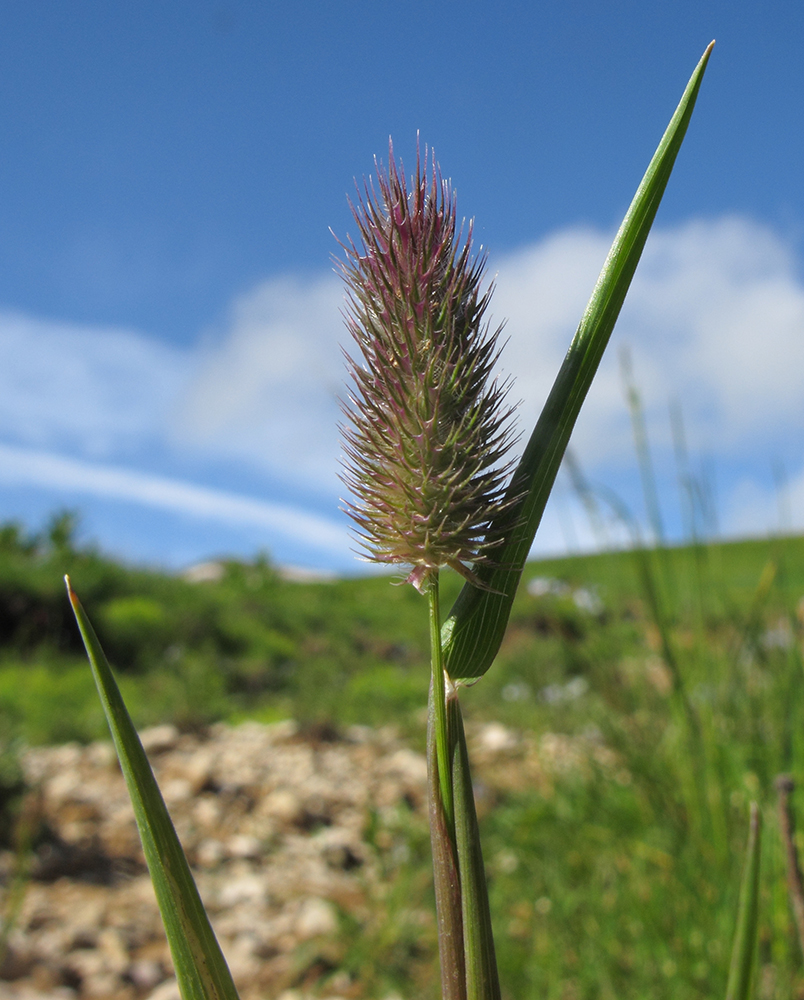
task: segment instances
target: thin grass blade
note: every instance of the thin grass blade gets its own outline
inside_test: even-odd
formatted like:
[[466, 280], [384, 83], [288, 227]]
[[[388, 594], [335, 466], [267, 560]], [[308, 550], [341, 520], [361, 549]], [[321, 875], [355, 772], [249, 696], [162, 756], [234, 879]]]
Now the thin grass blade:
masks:
[[454, 737], [453, 764], [452, 776], [454, 792], [456, 842], [459, 864], [461, 902], [463, 915], [463, 934], [467, 1000], [499, 1000], [501, 996], [484, 866], [474, 798], [474, 793], [460, 705], [457, 696], [453, 694], [448, 700], [451, 733]]
[[756, 802], [751, 803], [749, 835], [739, 901], [737, 922], [726, 993], [726, 1000], [748, 1000], [757, 941], [759, 898], [759, 877], [761, 854], [761, 814]]
[[478, 574], [486, 590], [466, 583], [443, 626], [442, 635], [446, 667], [453, 680], [474, 679], [486, 672], [499, 650], [519, 579], [576, 420], [613, 329], [628, 290], [688, 126], [713, 44], [706, 50], [694, 72], [616, 236], [583, 317], [539, 419], [512, 479], [508, 495], [523, 498], [503, 515], [505, 544], [495, 552], [494, 566], [479, 569]]
[[125, 705], [107, 660], [89, 620], [70, 584], [69, 578], [65, 578], [71, 603], [86, 649], [132, 802], [145, 856], [153, 883], [171, 951], [178, 983], [184, 1000], [238, 1000], [238, 995], [229, 970], [207, 916], [189, 867], [146, 755]]

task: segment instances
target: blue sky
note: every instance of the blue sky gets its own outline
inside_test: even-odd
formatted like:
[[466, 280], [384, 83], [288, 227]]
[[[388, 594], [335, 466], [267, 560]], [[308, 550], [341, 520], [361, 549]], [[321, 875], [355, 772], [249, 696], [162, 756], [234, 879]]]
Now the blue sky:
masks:
[[[37, 527], [59, 507], [82, 510], [82, 536], [128, 558], [179, 567], [215, 554], [269, 551], [282, 562], [344, 570], [353, 566], [345, 517], [338, 512], [337, 395], [342, 392], [340, 289], [331, 267], [334, 239], [352, 229], [346, 199], [393, 135], [397, 154], [412, 164], [417, 130], [455, 183], [460, 213], [472, 217], [497, 279], [493, 317], [509, 319], [505, 369], [515, 375], [523, 429], [528, 432], [586, 301], [610, 240], [695, 64], [711, 38], [718, 39], [694, 117], [633, 291], [572, 446], [589, 478], [614, 490], [644, 516], [616, 354], [627, 344], [644, 401], [668, 533], [684, 532], [667, 404], [681, 407], [692, 468], [705, 471], [723, 535], [804, 527], [804, 251], [803, 6], [793, 2], [563, 3], [214, 2], [64, 3], [14, 0], [0, 9], [0, 515]], [[536, 546], [542, 552], [593, 543], [590, 527], [562, 477]]]

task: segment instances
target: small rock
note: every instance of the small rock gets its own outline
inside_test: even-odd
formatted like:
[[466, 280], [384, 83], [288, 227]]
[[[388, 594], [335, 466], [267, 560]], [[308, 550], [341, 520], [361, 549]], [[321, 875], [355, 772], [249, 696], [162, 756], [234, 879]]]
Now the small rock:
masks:
[[212, 827], [219, 823], [221, 815], [221, 808], [219, 802], [212, 796], [205, 795], [194, 803], [193, 808], [193, 815], [196, 821], [201, 825], [205, 827]]
[[479, 734], [478, 741], [481, 747], [490, 752], [500, 752], [515, 749], [518, 743], [517, 735], [501, 724], [492, 722], [483, 726]]
[[289, 719], [280, 721], [267, 725], [265, 728], [272, 740], [277, 742], [294, 738], [297, 734], [299, 729], [298, 723], [294, 720]]
[[85, 756], [88, 762], [93, 766], [105, 768], [111, 767], [117, 765], [117, 756], [112, 743], [105, 741], [95, 741], [88, 746], [85, 751]]
[[225, 854], [223, 844], [219, 841], [213, 838], [207, 838], [199, 843], [195, 853], [196, 863], [205, 868], [214, 868], [221, 862]]
[[152, 990], [165, 979], [165, 970], [160, 962], [150, 959], [140, 959], [133, 962], [126, 971], [126, 977], [141, 991]]
[[171, 804], [185, 802], [191, 798], [193, 793], [193, 788], [191, 782], [184, 778], [177, 777], [164, 782], [161, 787], [162, 793], [166, 803]]
[[260, 842], [256, 837], [239, 834], [237, 834], [228, 839], [225, 845], [225, 851], [228, 856], [232, 858], [257, 859], [264, 853]]
[[387, 762], [388, 771], [396, 773], [413, 784], [425, 783], [427, 779], [427, 768], [425, 756], [407, 748], [401, 748], [390, 756]]
[[298, 935], [302, 940], [334, 933], [338, 924], [336, 913], [331, 903], [321, 898], [311, 897], [303, 902], [297, 918], [295, 928]]
[[244, 903], [265, 901], [267, 897], [267, 891], [264, 879], [256, 874], [248, 874], [232, 880], [226, 883], [221, 890], [219, 896], [219, 906], [226, 908], [231, 908]]
[[225, 567], [221, 562], [215, 561], [206, 561], [189, 567], [183, 571], [181, 575], [184, 580], [193, 584], [210, 582], [214, 583], [222, 580], [225, 574]]
[[285, 823], [293, 823], [303, 812], [300, 800], [294, 793], [286, 789], [278, 789], [273, 791], [258, 805], [258, 814], [270, 817]]
[[103, 956], [108, 969], [117, 974], [122, 974], [128, 966], [129, 958], [127, 949], [119, 932], [114, 927], [106, 927], [98, 934], [97, 947]]
[[143, 747], [148, 754], [157, 754], [164, 753], [175, 748], [180, 738], [180, 734], [177, 728], [171, 724], [163, 724], [143, 730], [139, 735]]
[[166, 981], [157, 987], [148, 995], [147, 1000], [182, 1000], [177, 980], [174, 978]]

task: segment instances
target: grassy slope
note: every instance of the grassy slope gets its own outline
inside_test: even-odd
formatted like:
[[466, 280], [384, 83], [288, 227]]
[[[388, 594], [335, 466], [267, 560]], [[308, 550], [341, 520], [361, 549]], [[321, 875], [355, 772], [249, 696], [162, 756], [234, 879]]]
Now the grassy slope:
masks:
[[[504, 982], [509, 997], [675, 997], [723, 995], [748, 800], [757, 796], [768, 811], [761, 945], [762, 997], [789, 996], [801, 989], [800, 960], [790, 926], [778, 837], [773, 819], [772, 778], [783, 769], [804, 776], [804, 709], [797, 602], [804, 592], [804, 539], [734, 543], [646, 555], [642, 565], [629, 552], [529, 563], [525, 575], [563, 581], [541, 597], [521, 590], [499, 660], [484, 680], [463, 696], [467, 715], [542, 733], [566, 734], [614, 750], [614, 765], [566, 775], [534, 789], [509, 783], [483, 821]], [[192, 727], [217, 719], [296, 717], [306, 722], [397, 724], [420, 743], [427, 682], [425, 607], [415, 591], [375, 577], [324, 584], [286, 584], [267, 563], [231, 564], [220, 583], [191, 584], [163, 575], [120, 567], [90, 552], [74, 552], [67, 531], [31, 541], [8, 529], [0, 536], [0, 732], [33, 742], [102, 736], [105, 729], [71, 620], [60, 576], [68, 570], [122, 678], [124, 691], [139, 725], [171, 720]], [[342, 961], [368, 983], [383, 967], [399, 969], [396, 985], [404, 995], [406, 970], [417, 962], [417, 945], [388, 932], [381, 962], [376, 949], [346, 948]], [[388, 870], [396, 884], [420, 886], [427, 853], [417, 849]], [[459, 584], [446, 580], [445, 607]], [[658, 594], [658, 605], [647, 599], [649, 584]], [[392, 907], [385, 924], [400, 923]]]

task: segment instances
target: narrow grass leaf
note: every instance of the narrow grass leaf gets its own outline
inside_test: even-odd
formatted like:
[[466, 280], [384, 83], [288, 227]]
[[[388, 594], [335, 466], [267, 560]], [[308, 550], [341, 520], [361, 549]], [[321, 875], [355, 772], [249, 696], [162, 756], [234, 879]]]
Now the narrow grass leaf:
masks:
[[456, 843], [459, 862], [467, 1000], [499, 1000], [501, 996], [484, 866], [474, 798], [474, 793], [460, 705], [457, 696], [452, 696], [447, 702], [454, 747], [452, 768]]
[[110, 728], [132, 803], [145, 855], [163, 920], [183, 1000], [239, 1000], [231, 975], [209, 921], [185, 856], [145, 753], [99, 641], [86, 614], [70, 584], [69, 578], [65, 578], [71, 603], [88, 655], [99, 694]]
[[694, 72], [616, 236], [583, 317], [539, 419], [512, 478], [508, 496], [522, 498], [501, 516], [503, 529], [495, 522], [494, 535], [506, 537], [505, 544], [495, 550], [493, 564], [477, 569], [483, 588], [466, 583], [442, 629], [446, 668], [453, 680], [474, 679], [486, 672], [497, 654], [504, 634], [519, 579], [576, 420], [613, 329], [628, 290], [689, 123], [713, 43], [706, 50]]
[[759, 897], [759, 877], [761, 853], [761, 814], [755, 801], [751, 806], [748, 844], [739, 901], [737, 923], [726, 993], [726, 1000], [748, 1000], [757, 941]]

